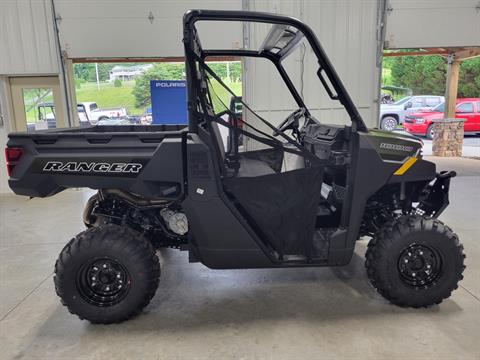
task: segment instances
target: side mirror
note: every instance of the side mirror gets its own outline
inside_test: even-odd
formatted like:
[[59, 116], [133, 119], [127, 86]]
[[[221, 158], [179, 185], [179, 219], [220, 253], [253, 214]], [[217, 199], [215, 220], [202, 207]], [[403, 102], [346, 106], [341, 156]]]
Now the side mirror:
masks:
[[407, 102], [404, 107], [405, 111], [406, 110], [410, 108], [412, 108], [413, 104], [412, 106], [412, 102]]

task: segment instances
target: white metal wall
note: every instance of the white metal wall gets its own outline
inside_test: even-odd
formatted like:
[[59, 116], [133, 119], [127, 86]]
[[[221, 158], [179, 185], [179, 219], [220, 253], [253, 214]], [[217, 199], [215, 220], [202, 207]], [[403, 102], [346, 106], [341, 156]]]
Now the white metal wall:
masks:
[[[198, 8], [205, 9], [214, 9], [237, 10], [241, 9], [241, 0], [184, 0], [180, 1], [170, 0], [161, 1], [157, 0], [84, 0], [80, 1], [68, 0], [55, 0], [56, 13], [61, 19], [58, 24], [61, 46], [69, 58], [108, 58], [131, 57], [172, 57], [183, 56], [182, 32], [182, 18], [185, 10]], [[205, 31], [208, 40], [221, 47], [232, 48], [232, 39], [241, 39], [241, 26], [227, 27], [221, 35], [212, 31]]]
[[51, 2], [48, 0], [2, 0], [0, 3], [0, 75], [25, 75], [56, 74], [59, 70], [52, 16]]
[[444, 47], [480, 46], [480, 0], [390, 0], [387, 20], [386, 48], [394, 49], [403, 48]]
[[[377, 102], [379, 78], [379, 70], [377, 66], [377, 1], [363, 0], [326, 0], [316, 1], [300, 0], [295, 2], [286, 0], [250, 0], [249, 5], [251, 10], [274, 12], [294, 16], [306, 22], [315, 32], [339, 75], [368, 126], [372, 127], [377, 125]], [[276, 122], [283, 120], [291, 111], [295, 110], [281, 93], [282, 89], [271, 83], [272, 74], [276, 71], [273, 67], [259, 66], [252, 60], [245, 63], [245, 98], [263, 117]], [[313, 113], [321, 122], [343, 124], [349, 123], [348, 116], [338, 101], [331, 101], [323, 89], [316, 74], [318, 66], [313, 54], [307, 52], [304, 63], [303, 90], [306, 105], [313, 109]], [[299, 56], [292, 53], [293, 58], [287, 66], [296, 85], [300, 84], [301, 64]], [[257, 32], [252, 26], [250, 32], [251, 44], [258, 43]]]

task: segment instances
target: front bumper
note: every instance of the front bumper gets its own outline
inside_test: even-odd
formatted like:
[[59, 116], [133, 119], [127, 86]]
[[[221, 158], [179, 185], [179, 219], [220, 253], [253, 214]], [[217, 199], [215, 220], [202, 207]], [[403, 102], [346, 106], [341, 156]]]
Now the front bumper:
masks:
[[418, 135], [426, 135], [426, 130], [427, 132], [428, 125], [424, 124], [420, 124], [404, 122], [403, 125], [404, 130], [410, 133]]
[[456, 176], [456, 171], [443, 171], [439, 173], [438, 172], [435, 180], [425, 188], [419, 200], [419, 204], [416, 209], [419, 214], [425, 216], [437, 218], [445, 209], [449, 204], [449, 193], [450, 179]]

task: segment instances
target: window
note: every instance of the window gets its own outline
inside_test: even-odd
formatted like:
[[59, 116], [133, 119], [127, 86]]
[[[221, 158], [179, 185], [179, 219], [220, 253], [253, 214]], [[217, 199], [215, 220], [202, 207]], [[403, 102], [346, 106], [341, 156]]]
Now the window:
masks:
[[440, 98], [433, 97], [429, 97], [425, 99], [425, 105], [429, 107], [433, 107], [437, 106], [440, 102]]
[[402, 105], [406, 103], [407, 101], [411, 99], [411, 97], [405, 97], [395, 102], [393, 105]]
[[90, 111], [96, 110], [97, 108], [97, 104], [96, 103], [92, 103], [91, 105], [90, 103]]
[[438, 105], [433, 109], [434, 111], [443, 112], [445, 111], [445, 104], [443, 101], [442, 103]]
[[473, 103], [471, 102], [467, 102], [465, 103], [459, 104], [456, 111], [459, 113], [473, 113]]
[[411, 102], [412, 102], [412, 107], [415, 108], [421, 107], [425, 106], [423, 104], [423, 98], [419, 98], [421, 97], [417, 98], [413, 98]]
[[477, 109], [477, 113], [480, 113], [480, 102], [477, 102], [476, 105]]

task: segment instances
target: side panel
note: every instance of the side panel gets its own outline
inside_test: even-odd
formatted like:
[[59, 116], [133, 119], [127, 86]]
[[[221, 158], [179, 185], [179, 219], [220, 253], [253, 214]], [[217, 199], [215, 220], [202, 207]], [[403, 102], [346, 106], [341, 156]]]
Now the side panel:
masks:
[[[357, 143], [353, 152], [353, 159], [349, 185], [350, 191], [347, 196], [346, 208], [343, 214], [344, 223], [348, 223], [348, 234], [346, 239], [345, 248], [353, 251], [358, 235], [366, 204], [370, 196], [388, 183], [428, 180], [433, 180], [436, 176], [434, 164], [420, 159], [403, 175], [399, 176], [393, 174], [409, 157], [417, 157], [421, 144], [418, 147], [408, 139], [401, 139], [371, 131], [367, 133], [357, 133], [352, 140]], [[387, 144], [395, 145], [395, 150]], [[350, 259], [345, 259], [346, 264]]]
[[165, 197], [175, 198], [183, 194], [184, 184], [182, 145], [182, 136], [162, 139], [160, 134], [154, 142], [144, 142], [133, 134], [129, 136], [116, 136], [111, 134], [101, 141], [93, 141], [86, 136], [58, 136], [55, 141], [36, 139], [23, 136], [17, 138], [13, 136], [8, 143], [8, 147], [21, 147], [25, 151], [9, 180], [9, 185], [16, 194], [37, 197], [46, 197], [70, 187], [86, 187], [94, 189], [115, 188], [133, 192], [148, 198]]
[[215, 175], [214, 162], [209, 148], [197, 135], [191, 135], [191, 139], [187, 140], [187, 149], [188, 195], [182, 204], [183, 209], [188, 216], [191, 236], [190, 240], [191, 254], [208, 267], [217, 269], [238, 268], [258, 268], [275, 266], [261, 249], [260, 241], [232, 207], [227, 206], [228, 200], [224, 199], [215, 179], [220, 177]]

